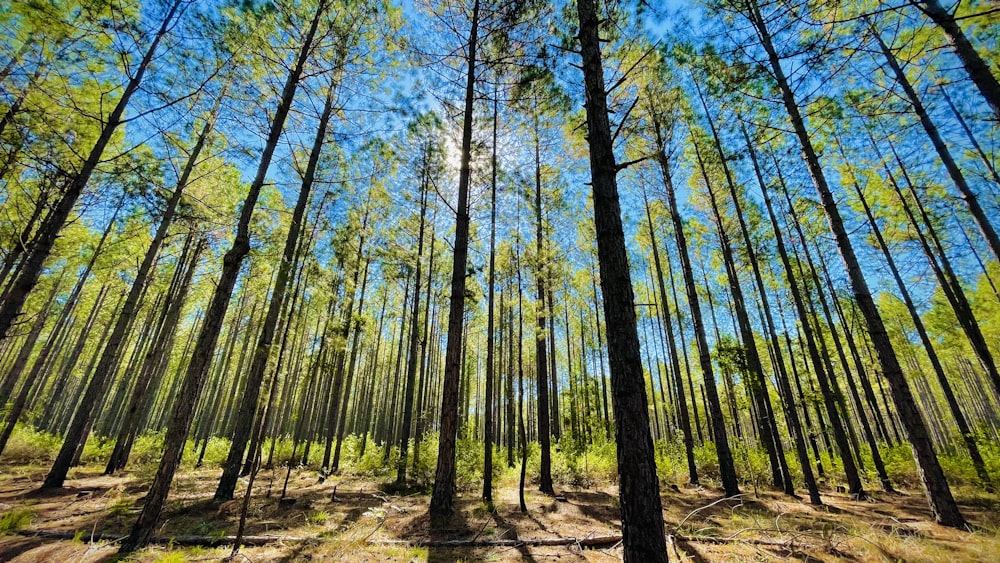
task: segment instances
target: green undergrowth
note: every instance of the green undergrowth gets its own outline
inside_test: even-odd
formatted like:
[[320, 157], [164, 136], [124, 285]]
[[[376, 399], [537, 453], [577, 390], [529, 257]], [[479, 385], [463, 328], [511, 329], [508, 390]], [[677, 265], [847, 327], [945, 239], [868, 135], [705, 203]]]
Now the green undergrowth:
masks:
[[[569, 433], [552, 441], [551, 462], [553, 481], [557, 486], [586, 488], [602, 484], [613, 484], [617, 479], [616, 446], [601, 435], [591, 444]], [[377, 442], [372, 436], [347, 435], [341, 447], [340, 474], [376, 480], [389, 480], [396, 474], [400, 448]], [[45, 466], [53, 461], [61, 444], [61, 437], [18, 424], [0, 461], [9, 468]], [[753, 491], [770, 487], [771, 472], [768, 457], [755, 439], [730, 439], [737, 472], [744, 490]], [[474, 490], [481, 486], [484, 463], [483, 446], [473, 427], [469, 427], [459, 434], [456, 446], [456, 486], [461, 490]], [[688, 484], [687, 462], [682, 437], [679, 433], [654, 442], [658, 474], [662, 487]], [[939, 451], [939, 459], [952, 487], [974, 495], [985, 488], [961, 443]], [[437, 434], [429, 433], [418, 444], [411, 439], [406, 462], [409, 483], [428, 488], [433, 482], [439, 443]], [[880, 452], [891, 481], [899, 488], [914, 490], [922, 487], [909, 444], [881, 444]], [[145, 433], [136, 439], [129, 461], [129, 470], [139, 478], [152, 477], [162, 454], [164, 432]], [[206, 443], [189, 440], [183, 458], [182, 471], [191, 471], [199, 460], [204, 468], [219, 468], [226, 458], [230, 445], [229, 439], [213, 437]], [[700, 484], [718, 487], [720, 475], [714, 443], [706, 442], [693, 446]], [[518, 483], [521, 452], [514, 448], [514, 467], [508, 466], [506, 443], [494, 444], [493, 465], [495, 483]], [[820, 461], [824, 469], [824, 477], [818, 474], [815, 458], [810, 465], [822, 488], [833, 489], [846, 483], [839, 457], [831, 459], [825, 449], [821, 449]], [[114, 447], [113, 439], [95, 436], [90, 438], [82, 455], [82, 463], [89, 465], [103, 465]], [[293, 456], [293, 441], [285, 438], [265, 441], [261, 449], [264, 460], [283, 467]], [[1000, 445], [980, 438], [978, 442], [988, 470], [995, 484], [1000, 483]], [[869, 490], [878, 490], [879, 483], [870, 451], [865, 447], [861, 454], [862, 476]], [[528, 444], [527, 474], [530, 486], [536, 486], [540, 463], [540, 449], [536, 441]], [[791, 444], [785, 444], [785, 458], [794, 481], [801, 486], [802, 470]], [[311, 445], [308, 467], [318, 471], [325, 443], [318, 442]], [[295, 449], [295, 460], [300, 460], [303, 448], [301, 444]]]
[[0, 514], [0, 536], [4, 535], [8, 535], [27, 527], [31, 522], [34, 516], [34, 512], [26, 508], [15, 508]]

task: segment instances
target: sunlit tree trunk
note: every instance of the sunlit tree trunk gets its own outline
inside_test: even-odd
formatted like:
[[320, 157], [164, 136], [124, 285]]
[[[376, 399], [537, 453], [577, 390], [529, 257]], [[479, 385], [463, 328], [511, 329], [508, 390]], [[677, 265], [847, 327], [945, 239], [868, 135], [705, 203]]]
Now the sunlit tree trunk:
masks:
[[456, 230], [454, 248], [444, 378], [442, 391], [439, 448], [436, 472], [430, 504], [430, 513], [438, 518], [453, 513], [453, 498], [455, 490], [455, 458], [458, 427], [458, 390], [462, 359], [462, 340], [464, 323], [466, 276], [469, 236], [469, 188], [471, 176], [471, 157], [479, 23], [480, 1], [474, 0], [467, 55], [467, 74], [458, 193], [456, 210]]
[[650, 432], [634, 300], [616, 179], [617, 169], [609, 120], [600, 42], [598, 9], [595, 0], [578, 0], [577, 6], [585, 88], [588, 138], [598, 256], [607, 332], [619, 475], [619, 499], [622, 518], [624, 557], [625, 562], [668, 561], [663, 524], [663, 519], [652, 439]]

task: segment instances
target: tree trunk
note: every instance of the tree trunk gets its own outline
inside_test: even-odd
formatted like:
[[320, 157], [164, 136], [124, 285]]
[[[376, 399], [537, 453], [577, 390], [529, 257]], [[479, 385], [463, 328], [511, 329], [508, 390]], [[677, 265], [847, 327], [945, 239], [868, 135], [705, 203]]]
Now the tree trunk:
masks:
[[470, 162], [471, 157], [480, 7], [479, 0], [474, 0], [467, 58], [467, 74], [458, 193], [456, 210], [456, 230], [454, 248], [444, 377], [441, 404], [440, 432], [438, 458], [429, 512], [435, 517], [449, 516], [453, 511], [453, 499], [455, 487], [455, 460], [458, 425], [458, 390], [462, 359], [462, 341], [464, 321], [469, 229], [469, 187], [471, 176]]
[[864, 194], [860, 186], [856, 181], [851, 181], [861, 204], [878, 246], [885, 258], [906, 307], [943, 392], [945, 398], [980, 479], [987, 488], [992, 488], [992, 482], [971, 429], [959, 404], [939, 358], [903, 279]]
[[619, 474], [619, 499], [622, 518], [624, 557], [625, 562], [668, 561], [663, 524], [663, 519], [652, 439], [650, 433], [635, 306], [622, 221], [616, 176], [618, 170], [613, 149], [613, 140], [610, 129], [599, 34], [599, 17], [595, 0], [579, 0], [577, 4], [585, 89], [588, 138], [596, 233], [608, 344]]
[[541, 187], [540, 146], [538, 131], [538, 118], [536, 114], [534, 121], [535, 206], [536, 236], [536, 270], [535, 274], [536, 290], [536, 332], [535, 336], [536, 392], [538, 423], [538, 438], [540, 449], [540, 481], [539, 490], [545, 494], [554, 495], [551, 473], [550, 418], [549, 407], [550, 403], [548, 375], [549, 365], [547, 354], [548, 331], [546, 317], [548, 313], [545, 285], [552, 282], [547, 279], [547, 264], [543, 252], [543, 237]]
[[[775, 361], [776, 374], [785, 408], [786, 421], [792, 435], [806, 486], [809, 492], [810, 502], [815, 505], [822, 504], [819, 491], [812, 471], [803, 433], [781, 351], [781, 346], [776, 332], [765, 285], [761, 274], [757, 256], [753, 249], [752, 240], [743, 215], [738, 193], [730, 183], [731, 192], [744, 241], [748, 251], [748, 260], [752, 266], [765, 317]], [[761, 173], [756, 151], [745, 126], [741, 123], [741, 129], [759, 186], [763, 193], [766, 189], [764, 180]], [[786, 491], [792, 486], [786, 482]]]
[[[976, 223], [995, 259], [1000, 260], [1000, 238], [980, 204], [978, 198], [969, 185], [917, 94], [893, 53], [875, 28], [869, 24], [870, 30], [877, 42], [896, 81], [903, 90], [943, 164]], [[993, 79], [991, 87], [995, 89], [996, 98], [990, 102], [999, 119], [1000, 87], [995, 78], [987, 70], [986, 75]], [[940, 8], [935, 0], [924, 3]], [[961, 33], [957, 25], [951, 20], [955, 28]]]
[[315, 34], [327, 4], [326, 0], [319, 1], [293, 68], [288, 74], [256, 174], [242, 208], [233, 245], [225, 255], [219, 281], [205, 314], [202, 326], [170, 417], [164, 443], [164, 453], [140, 514], [128, 537], [122, 543], [120, 553], [130, 553], [143, 546], [149, 541], [161, 512], [176, 470], [179, 465], [196, 406], [208, 372], [228, 306], [244, 259], [250, 249], [250, 226], [253, 210], [265, 181], [267, 171], [280, 136], [307, 59], [312, 50]]
[[[486, 363], [484, 435], [484, 470], [482, 498], [488, 509], [493, 510], [493, 447], [494, 431], [493, 402], [495, 370], [494, 344], [495, 332], [495, 264], [497, 173], [497, 154], [498, 94], [495, 89], [494, 96], [491, 161], [490, 239], [487, 306], [488, 312], [486, 341]], [[419, 268], [417, 269], [418, 287], [415, 303], [419, 303]], [[416, 353], [416, 341], [414, 337], [411, 351]], [[415, 307], [413, 324], [415, 328], [417, 320]], [[423, 224], [421, 219], [421, 236]], [[414, 328], [413, 335], [418, 334]]]
[[[746, 302], [733, 257], [732, 246], [725, 228], [723, 216], [699, 151], [697, 142], [692, 140], [698, 163], [715, 217], [732, 298], [734, 312], [742, 338], [749, 379], [749, 391], [756, 406], [758, 431], [761, 444], [768, 455], [774, 487], [790, 492], [785, 483], [782, 468], [786, 466], [775, 422], [770, 413], [772, 409], [760, 358], [746, 306]], [[735, 195], [735, 187], [710, 114], [700, 87], [696, 86], [707, 118], [712, 131], [715, 147], [731, 190]]]
[[[671, 319], [670, 307], [666, 290], [655, 231], [645, 190], [643, 190], [643, 198], [650, 237], [660, 299], [663, 309], [663, 321], [666, 331], [666, 339], [672, 350], [670, 354], [671, 370], [673, 377], [680, 425], [682, 430], [690, 484], [697, 485], [699, 481], [694, 456], [694, 444], [689, 414], [680, 367], [679, 360], [675, 346], [673, 323]], [[690, 399], [695, 403], [695, 396]]]
[[699, 303], [697, 288], [694, 277], [686, 239], [673, 185], [669, 160], [665, 151], [662, 124], [654, 120], [654, 131], [657, 143], [657, 151], [656, 158], [660, 168], [664, 184], [684, 279], [692, 325], [694, 329], [706, 394], [708, 400], [710, 425], [719, 464], [723, 488], [727, 496], [733, 496], [740, 493], [734, 462], [727, 435], [723, 411], [716, 384], [713, 365]]
[[954, 500], [928, 434], [926, 425], [917, 407], [870, 291], [835, 199], [829, 187], [817, 154], [813, 146], [791, 88], [786, 78], [766, 24], [755, 1], [747, 0], [748, 16], [757, 31], [762, 45], [767, 53], [771, 68], [793, 128], [801, 146], [803, 156], [838, 247], [859, 308], [864, 318], [882, 369], [882, 374], [888, 382], [898, 413], [907, 433], [935, 521], [943, 525], [964, 528], [965, 522]]
[[980, 91], [992, 110], [996, 119], [1000, 119], [1000, 84], [988, 65], [978, 53], [964, 33], [953, 14], [940, 5], [939, 0], [910, 0], [939, 26], [948, 38], [969, 76]]
[[259, 396], [269, 359], [279, 315], [283, 306], [290, 274], [295, 265], [295, 256], [303, 221], [310, 198], [317, 168], [333, 107], [334, 88], [331, 84], [327, 89], [324, 105], [316, 134], [291, 220], [271, 297], [260, 334], [253, 353], [251, 364], [237, 416], [236, 424], [229, 453], [214, 496], [216, 501], [232, 500], [247, 444], [258, 408]]

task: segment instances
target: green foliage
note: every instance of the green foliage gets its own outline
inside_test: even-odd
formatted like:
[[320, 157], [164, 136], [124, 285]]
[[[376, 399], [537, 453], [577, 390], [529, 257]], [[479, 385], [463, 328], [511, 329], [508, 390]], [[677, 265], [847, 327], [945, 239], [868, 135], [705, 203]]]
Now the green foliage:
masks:
[[118, 498], [108, 509], [108, 515], [113, 518], [124, 518], [130, 516], [132, 513], [132, 504], [128, 499], [122, 498]]
[[770, 480], [770, 463], [766, 452], [753, 440], [735, 441], [733, 449], [734, 460], [737, 472], [743, 479], [752, 485], [754, 491], [767, 487]]
[[129, 463], [140, 466], [147, 465], [158, 464], [163, 454], [164, 431], [149, 433], [137, 437], [133, 446], [129, 459]]
[[482, 444], [472, 436], [472, 429], [471, 427], [459, 436], [456, 445], [456, 487], [461, 490], [476, 490], [482, 487], [485, 453]]
[[168, 551], [156, 554], [152, 560], [155, 563], [184, 563], [188, 560], [183, 551], [168, 550]]
[[212, 537], [222, 537], [226, 535], [226, 529], [221, 527], [214, 523], [209, 521], [200, 521], [190, 529], [193, 535]]
[[[228, 438], [214, 437], [209, 438], [204, 457], [202, 461], [203, 466], [212, 468], [221, 467], [228, 456], [228, 453], [231, 446], [231, 442]], [[198, 449], [195, 449], [195, 442], [189, 441], [186, 445], [186, 449], [183, 461], [192, 465], [196, 463], [200, 453], [201, 443], [198, 444]]]
[[314, 525], [321, 525], [325, 524], [329, 516], [328, 512], [324, 511], [318, 511], [311, 514], [307, 517], [307, 523]]
[[99, 464], [107, 461], [111, 454], [115, 445], [114, 440], [101, 436], [99, 437], [93, 437], [88, 440], [81, 455], [81, 463], [94, 463]]
[[357, 475], [368, 477], [382, 477], [392, 474], [395, 470], [398, 459], [398, 450], [394, 448], [389, 452], [388, 461], [385, 457], [385, 445], [378, 444], [369, 436], [364, 444], [364, 453], [361, 452], [364, 437], [352, 434], [345, 437], [341, 447], [342, 465], [349, 471]]
[[14, 430], [3, 453], [4, 462], [19, 465], [44, 464], [53, 461], [61, 445], [62, 440], [58, 436], [37, 430], [25, 424], [18, 424]]
[[30, 524], [34, 514], [30, 509], [24, 508], [15, 508], [0, 515], [0, 535], [7, 535], [22, 529]]
[[[293, 443], [292, 439], [283, 438], [276, 440], [269, 439], [264, 441], [262, 449], [264, 462], [270, 458], [275, 465], [285, 465], [292, 457]], [[206, 464], [207, 462], [208, 453], [206, 450]], [[228, 439], [227, 441], [227, 456], [228, 454]], [[300, 444], [299, 450], [300, 452], [302, 447]], [[273, 456], [271, 451], [273, 446]], [[220, 462], [224, 461], [224, 457]]]
[[911, 447], [907, 444], [898, 444], [894, 446], [887, 446], [880, 450], [886, 469], [891, 481], [905, 487], [921, 487], [921, 483], [913, 456]]
[[615, 443], [607, 442], [592, 445], [588, 447], [574, 447], [573, 441], [566, 436], [559, 442], [559, 447], [553, 451], [552, 460], [552, 476], [555, 483], [563, 486], [590, 487], [600, 483], [614, 482], [618, 475]]
[[702, 444], [694, 446], [694, 450], [695, 462], [699, 472], [699, 480], [707, 480], [721, 481], [721, 476], [716, 448], [714, 442], [706, 442]]
[[[413, 469], [411, 476], [417, 483], [424, 484], [429, 484], [433, 482], [434, 475], [436, 468], [439, 443], [439, 434], [435, 432], [424, 435], [419, 446], [420, 454], [416, 466], [410, 465]], [[409, 448], [412, 453], [414, 448]]]

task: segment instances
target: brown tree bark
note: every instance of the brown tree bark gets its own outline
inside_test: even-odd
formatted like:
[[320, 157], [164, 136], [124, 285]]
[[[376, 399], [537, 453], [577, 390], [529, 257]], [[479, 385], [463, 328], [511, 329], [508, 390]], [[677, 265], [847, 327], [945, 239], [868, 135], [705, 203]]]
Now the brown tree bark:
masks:
[[616, 176], [618, 170], [613, 149], [600, 45], [598, 8], [595, 0], [578, 0], [577, 7], [586, 99], [587, 126], [596, 234], [607, 334], [619, 476], [619, 500], [622, 517], [624, 556], [625, 562], [655, 562], [668, 560], [655, 459], [649, 423], [634, 299], [622, 221]]
[[480, 1], [474, 0], [467, 54], [467, 72], [458, 194], [456, 208], [456, 230], [454, 248], [445, 365], [441, 403], [440, 435], [438, 457], [430, 505], [430, 514], [435, 517], [443, 517], [452, 514], [455, 485], [455, 459], [458, 428], [458, 390], [462, 359], [462, 341], [464, 322], [469, 230], [469, 188], [471, 176], [471, 157], [479, 23]]

